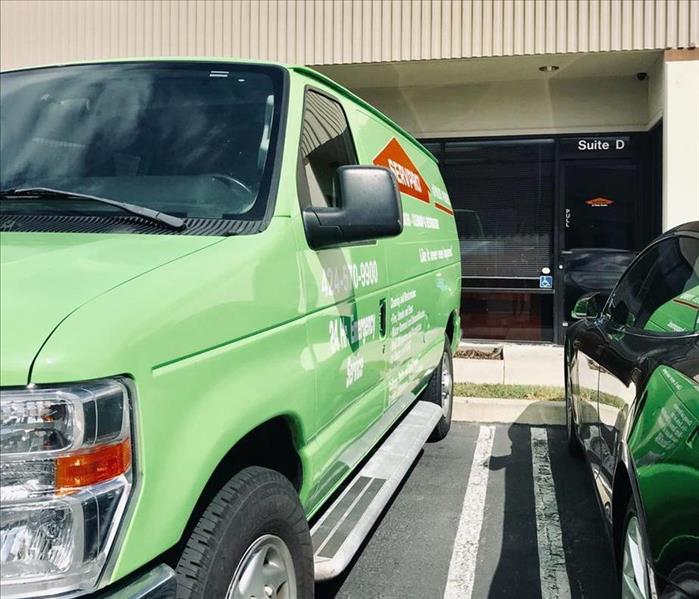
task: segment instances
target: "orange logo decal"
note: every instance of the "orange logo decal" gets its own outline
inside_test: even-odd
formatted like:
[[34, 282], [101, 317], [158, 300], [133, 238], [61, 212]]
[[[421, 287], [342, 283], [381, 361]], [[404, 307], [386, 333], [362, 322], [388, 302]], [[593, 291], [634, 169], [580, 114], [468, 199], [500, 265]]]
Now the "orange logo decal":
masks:
[[388, 167], [395, 175], [401, 192], [427, 203], [430, 203], [430, 197], [428, 184], [422, 177], [413, 163], [397, 140], [394, 137], [373, 160], [374, 165]]
[[592, 207], [606, 207], [612, 205], [614, 201], [606, 198], [599, 197], [592, 199], [588, 200], [584, 203]]

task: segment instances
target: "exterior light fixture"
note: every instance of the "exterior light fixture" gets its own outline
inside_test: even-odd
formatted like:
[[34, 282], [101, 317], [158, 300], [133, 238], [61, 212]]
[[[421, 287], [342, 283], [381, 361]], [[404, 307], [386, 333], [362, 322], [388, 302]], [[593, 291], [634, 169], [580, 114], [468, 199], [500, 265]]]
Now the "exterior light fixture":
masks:
[[539, 67], [539, 71], [544, 72], [553, 72], [558, 71], [560, 67], [556, 65], [546, 65]]

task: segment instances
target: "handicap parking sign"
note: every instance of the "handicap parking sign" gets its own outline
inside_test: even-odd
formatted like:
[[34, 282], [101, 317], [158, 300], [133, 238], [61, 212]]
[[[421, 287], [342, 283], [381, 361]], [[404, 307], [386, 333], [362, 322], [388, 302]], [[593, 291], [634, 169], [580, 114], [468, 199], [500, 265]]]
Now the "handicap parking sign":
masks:
[[554, 278], [550, 275], [543, 275], [539, 277], [539, 287], [542, 289], [552, 289], [553, 279]]

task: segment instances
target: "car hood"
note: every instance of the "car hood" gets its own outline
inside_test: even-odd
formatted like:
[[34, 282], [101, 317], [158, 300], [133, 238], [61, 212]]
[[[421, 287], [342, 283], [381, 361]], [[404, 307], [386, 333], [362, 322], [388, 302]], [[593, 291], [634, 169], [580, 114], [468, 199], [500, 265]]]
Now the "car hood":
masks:
[[33, 360], [46, 340], [63, 319], [90, 300], [148, 271], [221, 240], [215, 237], [116, 234], [12, 233], [0, 233], [0, 369], [0, 385], [23, 385], [27, 383]]

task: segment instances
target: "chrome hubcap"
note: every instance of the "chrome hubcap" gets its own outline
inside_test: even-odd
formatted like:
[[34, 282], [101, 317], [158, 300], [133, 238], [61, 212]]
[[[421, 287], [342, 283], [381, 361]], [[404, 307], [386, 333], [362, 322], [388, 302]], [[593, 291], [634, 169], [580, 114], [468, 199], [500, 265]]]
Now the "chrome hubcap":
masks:
[[451, 406], [453, 389], [453, 380], [450, 368], [450, 363], [448, 355], [444, 352], [442, 361], [441, 378], [441, 402], [444, 416], [448, 418]]
[[237, 567], [227, 592], [226, 599], [297, 599], [297, 587], [293, 562], [290, 551], [282, 539], [274, 535], [264, 535], [256, 540], [247, 550]]
[[621, 586], [622, 584], [622, 599], [649, 599], [647, 577], [646, 561], [643, 546], [638, 520], [635, 516], [632, 516], [628, 523], [624, 544], [622, 575]]

